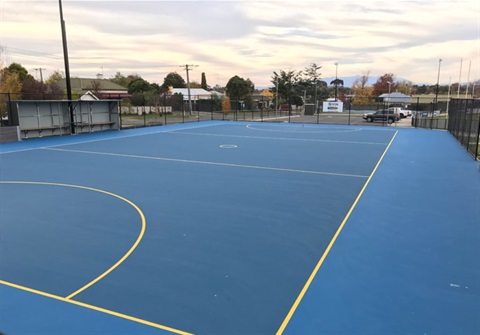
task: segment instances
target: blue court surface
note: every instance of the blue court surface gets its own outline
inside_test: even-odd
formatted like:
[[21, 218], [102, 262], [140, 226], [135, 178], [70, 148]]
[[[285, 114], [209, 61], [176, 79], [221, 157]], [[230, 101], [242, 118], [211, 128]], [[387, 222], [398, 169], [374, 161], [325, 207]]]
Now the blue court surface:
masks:
[[35, 139], [0, 145], [0, 331], [6, 334], [295, 334], [480, 334], [480, 167], [447, 131], [382, 127], [224, 122], [220, 121]]

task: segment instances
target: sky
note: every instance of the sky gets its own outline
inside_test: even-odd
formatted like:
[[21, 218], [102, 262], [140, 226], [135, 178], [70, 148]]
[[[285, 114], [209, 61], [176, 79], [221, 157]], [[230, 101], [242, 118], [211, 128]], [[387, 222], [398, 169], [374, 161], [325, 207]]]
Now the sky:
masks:
[[[229, 1], [225, 0], [207, 1], [78, 1], [62, 0], [71, 77], [93, 78], [100, 74], [109, 79], [119, 72], [124, 75], [137, 74], [149, 82], [161, 84], [168, 73], [176, 72], [186, 79], [185, 64], [191, 66], [190, 80], [200, 82], [203, 71], [210, 86], [225, 86], [229, 79], [235, 75], [252, 81], [256, 87], [270, 87], [274, 71], [301, 71], [313, 64], [320, 66], [321, 78], [343, 78], [368, 74], [374, 78], [390, 72], [398, 79], [411, 81], [415, 84], [445, 84], [480, 80], [480, 0], [411, 0], [358, 1], [340, 0], [333, 1], [315, 0], [268, 1], [258, 0]], [[41, 72], [44, 79], [57, 70], [65, 72], [59, 5], [58, 0], [0, 0], [0, 65], [7, 66], [13, 62], [19, 63], [39, 80]]]

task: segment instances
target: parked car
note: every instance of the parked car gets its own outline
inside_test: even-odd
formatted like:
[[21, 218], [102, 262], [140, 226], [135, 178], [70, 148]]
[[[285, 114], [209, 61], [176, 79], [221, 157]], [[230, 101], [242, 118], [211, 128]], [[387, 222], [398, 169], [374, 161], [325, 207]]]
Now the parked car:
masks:
[[408, 116], [412, 116], [412, 111], [410, 110], [405, 109], [401, 108], [400, 107], [397, 111], [399, 114], [401, 119], [402, 118], [407, 118]]
[[400, 113], [396, 112], [394, 108], [390, 108], [386, 109], [381, 109], [375, 112], [371, 113], [364, 113], [362, 118], [368, 122], [380, 121], [385, 122], [385, 121], [389, 124], [400, 120]]

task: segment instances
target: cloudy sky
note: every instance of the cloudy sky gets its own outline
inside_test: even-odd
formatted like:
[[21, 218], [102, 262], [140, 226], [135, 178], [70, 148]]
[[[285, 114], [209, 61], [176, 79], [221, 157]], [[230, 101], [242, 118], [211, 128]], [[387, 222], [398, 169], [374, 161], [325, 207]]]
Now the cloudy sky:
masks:
[[[208, 85], [225, 85], [233, 75], [251, 79], [257, 87], [269, 86], [273, 71], [301, 70], [313, 63], [321, 66], [322, 78], [345, 77], [369, 73], [372, 77], [392, 73], [397, 77], [417, 83], [436, 83], [440, 64], [440, 83], [480, 80], [480, 0], [355, 1], [345, 0], [328, 1], [320, 0], [265, 1], [261, 0], [225, 1], [80, 1], [62, 0], [63, 12], [66, 25], [71, 76], [94, 77], [101, 72], [106, 79], [120, 72], [125, 75], [136, 73], [150, 82], [163, 83], [163, 79], [169, 72], [177, 72], [186, 78], [182, 64], [197, 65], [190, 73], [190, 80], [200, 82], [201, 73], [205, 72]], [[62, 40], [58, 0], [29, 1], [17, 0], [0, 0], [0, 62], [4, 66], [14, 62], [20, 63], [33, 75], [38, 78], [41, 67], [44, 79], [56, 70], [64, 71]]]

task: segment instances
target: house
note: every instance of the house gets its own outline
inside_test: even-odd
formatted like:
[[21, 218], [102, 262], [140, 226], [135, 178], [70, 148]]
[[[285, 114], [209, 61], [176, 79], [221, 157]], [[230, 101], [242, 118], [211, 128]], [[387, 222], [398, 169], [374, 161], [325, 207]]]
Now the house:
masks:
[[[190, 100], [192, 101], [203, 100], [209, 100], [215, 97], [220, 98], [218, 99], [223, 99], [224, 95], [215, 91], [208, 91], [201, 88], [190, 88]], [[174, 88], [170, 87], [168, 93], [173, 95], [174, 94], [182, 94], [183, 96], [183, 100], [188, 102], [189, 98], [188, 88]]]
[[217, 106], [219, 100], [222, 100], [226, 97], [223, 94], [215, 91], [208, 91], [201, 88], [190, 88], [190, 97], [188, 88], [176, 88], [170, 87], [166, 95], [169, 96], [176, 94], [180, 94], [182, 95], [185, 108], [188, 110], [188, 105], [190, 101], [191, 103], [192, 111], [211, 111], [215, 110], [220, 107]]
[[94, 101], [99, 100], [97, 96], [96, 96], [90, 91], [88, 91], [80, 97], [80, 100], [85, 101]]
[[[82, 96], [88, 93], [93, 95], [100, 99], [119, 99], [131, 97], [129, 96], [128, 89], [113, 82], [109, 80], [100, 78], [71, 78], [70, 81], [72, 93], [74, 96]], [[64, 78], [58, 81], [57, 84], [66, 92], [66, 79]]]

